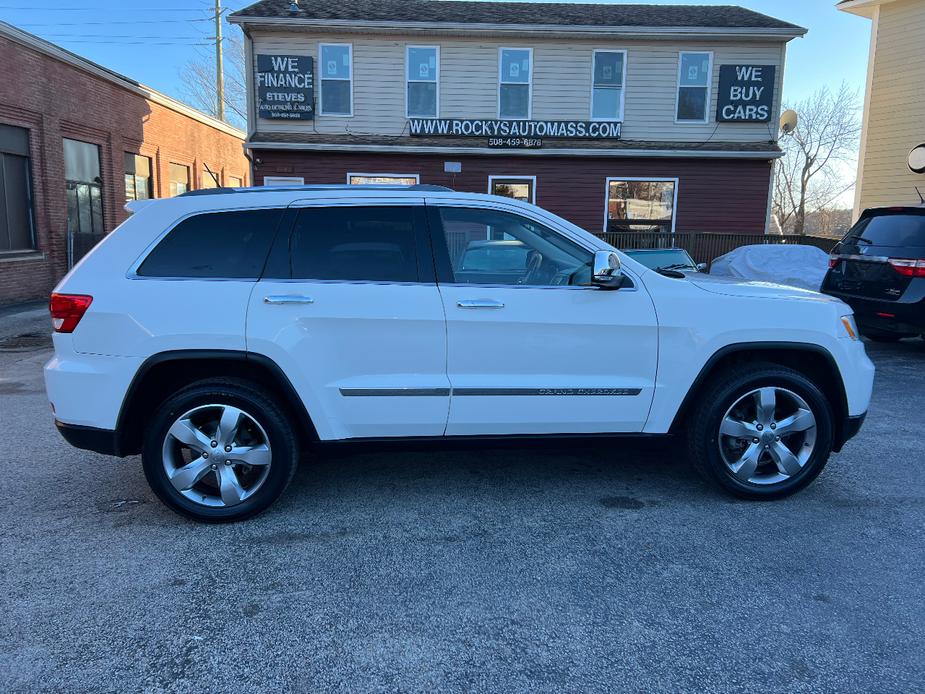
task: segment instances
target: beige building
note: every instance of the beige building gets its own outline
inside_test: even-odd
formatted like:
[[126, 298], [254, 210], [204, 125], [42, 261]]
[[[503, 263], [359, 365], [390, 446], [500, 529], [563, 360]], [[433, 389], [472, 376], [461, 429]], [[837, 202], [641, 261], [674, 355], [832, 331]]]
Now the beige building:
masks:
[[925, 175], [912, 173], [907, 164], [909, 152], [915, 147], [925, 142], [925, 0], [842, 0], [837, 9], [871, 19], [872, 26], [856, 193], [854, 207], [855, 218], [865, 207], [917, 203], [916, 185], [925, 196]]

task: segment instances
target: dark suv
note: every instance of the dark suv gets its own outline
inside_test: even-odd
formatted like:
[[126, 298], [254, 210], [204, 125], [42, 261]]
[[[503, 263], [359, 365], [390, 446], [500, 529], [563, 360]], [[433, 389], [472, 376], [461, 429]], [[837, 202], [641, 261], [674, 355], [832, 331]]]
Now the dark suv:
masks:
[[872, 340], [890, 341], [925, 333], [925, 205], [913, 207], [872, 208], [864, 211], [858, 221], [832, 251], [828, 270], [822, 285], [822, 292], [840, 298], [852, 307], [861, 333]]

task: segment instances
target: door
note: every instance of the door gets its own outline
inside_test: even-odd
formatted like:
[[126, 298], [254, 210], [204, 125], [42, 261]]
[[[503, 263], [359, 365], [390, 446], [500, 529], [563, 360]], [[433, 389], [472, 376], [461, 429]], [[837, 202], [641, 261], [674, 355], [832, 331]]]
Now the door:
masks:
[[[589, 286], [593, 251], [516, 207], [490, 203], [462, 207], [427, 201], [440, 289], [447, 321], [447, 370], [452, 392], [447, 435], [639, 432], [644, 426], [653, 395], [657, 355], [657, 323], [650, 296], [638, 284], [611, 292]], [[464, 268], [473, 266], [473, 257], [482, 259], [503, 281], [486, 282]], [[497, 263], [490, 266], [485, 249], [496, 250]]]
[[448, 414], [449, 387], [446, 375], [446, 338], [443, 308], [434, 278], [433, 265], [425, 230], [423, 200], [402, 199], [401, 204], [323, 205], [315, 203], [299, 208], [290, 234], [280, 234], [268, 260], [268, 267], [250, 299], [247, 330], [248, 350], [270, 356], [281, 366], [303, 398], [321, 439], [443, 435]]

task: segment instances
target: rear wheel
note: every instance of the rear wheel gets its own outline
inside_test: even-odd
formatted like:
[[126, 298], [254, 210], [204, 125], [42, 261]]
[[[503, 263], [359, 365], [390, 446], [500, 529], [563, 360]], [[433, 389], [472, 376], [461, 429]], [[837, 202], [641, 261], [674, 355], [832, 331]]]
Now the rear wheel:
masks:
[[241, 520], [263, 511], [279, 497], [294, 475], [298, 459], [297, 440], [290, 420], [269, 395], [245, 381], [216, 379], [193, 384], [167, 400], [159, 407], [146, 434], [143, 452], [144, 471], [151, 487], [161, 500], [176, 512], [206, 522], [223, 522]]
[[728, 372], [703, 393], [689, 423], [688, 440], [691, 459], [698, 471], [727, 491], [744, 498], [767, 499], [787, 496], [805, 487], [821, 472], [831, 452], [833, 437], [833, 417], [830, 403], [818, 387], [802, 374], [786, 367], [765, 364]]

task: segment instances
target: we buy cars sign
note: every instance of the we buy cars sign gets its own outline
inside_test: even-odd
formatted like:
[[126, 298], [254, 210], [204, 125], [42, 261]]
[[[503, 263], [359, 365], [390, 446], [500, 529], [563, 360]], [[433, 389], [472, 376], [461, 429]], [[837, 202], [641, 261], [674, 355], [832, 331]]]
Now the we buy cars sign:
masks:
[[716, 119], [720, 122], [769, 122], [771, 118], [776, 72], [776, 65], [721, 65], [720, 69]]

